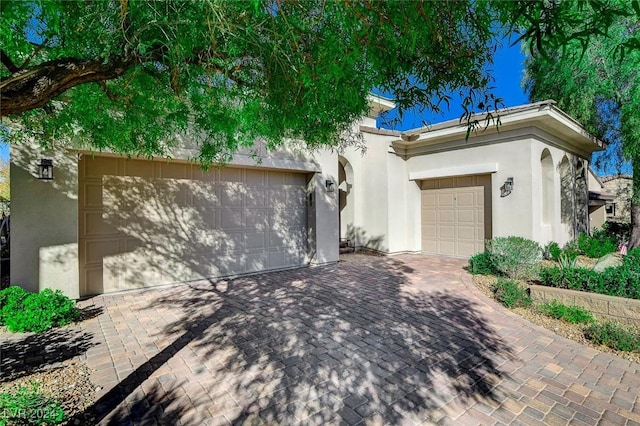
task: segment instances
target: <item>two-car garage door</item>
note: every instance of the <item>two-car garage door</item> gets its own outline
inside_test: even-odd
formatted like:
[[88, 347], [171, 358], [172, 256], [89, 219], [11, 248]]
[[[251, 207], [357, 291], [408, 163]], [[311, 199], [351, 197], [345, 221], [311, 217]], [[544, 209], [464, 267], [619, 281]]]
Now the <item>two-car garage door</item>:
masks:
[[484, 251], [484, 241], [491, 236], [491, 175], [479, 175], [425, 180], [421, 184], [422, 201], [421, 214], [422, 242], [422, 252], [426, 254], [432, 254], [461, 257], [469, 257], [476, 253]]
[[205, 278], [232, 275], [302, 265], [306, 262], [307, 244], [306, 174], [255, 169], [225, 168], [203, 172], [198, 166], [185, 163], [84, 156], [79, 163], [79, 233], [80, 291], [82, 296]]

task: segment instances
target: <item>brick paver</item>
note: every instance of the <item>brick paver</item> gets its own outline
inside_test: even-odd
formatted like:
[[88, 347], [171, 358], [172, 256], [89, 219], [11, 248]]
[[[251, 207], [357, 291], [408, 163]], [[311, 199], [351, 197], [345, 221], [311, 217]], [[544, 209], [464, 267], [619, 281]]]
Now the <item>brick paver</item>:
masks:
[[485, 297], [471, 284], [462, 260], [412, 255], [377, 257], [353, 254], [332, 265], [258, 275], [218, 283], [204, 282], [139, 292], [95, 297], [84, 304], [104, 311], [101, 315], [83, 323], [84, 330], [95, 337], [83, 356], [94, 372], [92, 380], [103, 389], [95, 409], [103, 423], [218, 425], [231, 423], [268, 424], [551, 424], [593, 424], [634, 425], [640, 423], [640, 365], [583, 346], [531, 324]]

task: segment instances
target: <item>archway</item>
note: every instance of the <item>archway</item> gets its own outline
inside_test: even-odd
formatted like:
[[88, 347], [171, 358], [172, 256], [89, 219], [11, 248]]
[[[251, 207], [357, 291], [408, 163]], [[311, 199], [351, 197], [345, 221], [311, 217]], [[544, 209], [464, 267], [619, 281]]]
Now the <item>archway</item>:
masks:
[[[355, 209], [353, 181], [353, 168], [347, 159], [339, 155], [338, 175], [339, 205], [339, 215], [340, 237], [341, 239], [345, 239], [349, 238], [349, 229], [353, 229], [355, 214]], [[355, 240], [350, 243], [355, 245]]]
[[554, 177], [553, 159], [548, 149], [544, 149], [541, 155], [541, 160], [540, 158], [541, 166], [542, 183], [541, 194], [541, 205], [542, 209], [541, 220], [543, 225], [552, 225], [554, 217]]

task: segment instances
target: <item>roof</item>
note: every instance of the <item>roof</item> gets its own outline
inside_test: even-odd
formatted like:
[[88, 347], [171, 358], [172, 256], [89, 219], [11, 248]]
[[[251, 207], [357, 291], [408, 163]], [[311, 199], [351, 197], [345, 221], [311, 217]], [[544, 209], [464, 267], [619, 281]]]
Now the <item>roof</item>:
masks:
[[[397, 152], [404, 152], [404, 155], [414, 155], [439, 146], [443, 147], [462, 141], [466, 147], [484, 139], [486, 144], [488, 136], [491, 143], [499, 142], [507, 132], [512, 131], [528, 132], [547, 139], [551, 143], [560, 144], [566, 149], [579, 155], [584, 158], [589, 158], [592, 152], [604, 149], [605, 144], [594, 136], [586, 131], [582, 125], [555, 105], [555, 101], [550, 100], [507, 108], [491, 112], [493, 116], [491, 125], [484, 131], [472, 132], [467, 139], [468, 124], [459, 120], [451, 120], [403, 132], [398, 140], [394, 141], [393, 145]], [[487, 118], [489, 113], [474, 115], [472, 119], [481, 122]], [[498, 117], [500, 124], [495, 124]]]
[[628, 174], [617, 174], [619, 175], [615, 175], [605, 176], [601, 178], [600, 178], [602, 182], [607, 182], [618, 179], [629, 179], [629, 180], [633, 179], [633, 176]]

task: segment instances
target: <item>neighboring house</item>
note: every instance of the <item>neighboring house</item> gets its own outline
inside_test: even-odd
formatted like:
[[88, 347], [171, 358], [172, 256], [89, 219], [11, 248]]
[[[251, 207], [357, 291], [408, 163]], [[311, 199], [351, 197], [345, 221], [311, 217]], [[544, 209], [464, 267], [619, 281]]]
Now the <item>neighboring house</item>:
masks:
[[[172, 153], [172, 159], [128, 159], [108, 154], [93, 154], [80, 150], [51, 153], [40, 152], [35, 146], [21, 145], [11, 147], [12, 223], [12, 282], [30, 289], [59, 288], [71, 297], [286, 268], [338, 261], [338, 239], [347, 238], [353, 246], [368, 247], [387, 253], [415, 252], [466, 257], [483, 250], [486, 238], [517, 235], [544, 243], [553, 240], [563, 244], [588, 227], [588, 158], [603, 145], [549, 101], [500, 111], [501, 125], [465, 138], [466, 126], [456, 120], [404, 133], [376, 129], [375, 116], [395, 106], [386, 99], [371, 97], [371, 114], [353, 127], [363, 135], [367, 148], [366, 153], [350, 147], [340, 154], [331, 151], [309, 154], [291, 148], [264, 156], [259, 164], [248, 153], [238, 154], [228, 167], [205, 172], [185, 159], [194, 157], [194, 151], [183, 149]], [[54, 181], [38, 181], [37, 165], [43, 157], [54, 161]]]
[[606, 191], [614, 196], [614, 199], [606, 202], [606, 216], [608, 221], [631, 223], [631, 217], [632, 176], [623, 174], [608, 176], [600, 178]]
[[606, 206], [615, 200], [615, 196], [607, 191], [602, 180], [595, 173], [590, 167], [589, 169], [589, 178], [588, 182], [589, 194], [589, 229], [600, 229], [607, 220], [607, 210]]

